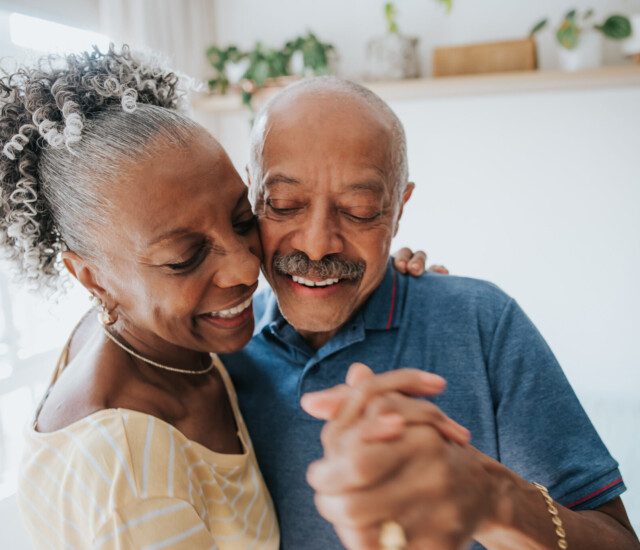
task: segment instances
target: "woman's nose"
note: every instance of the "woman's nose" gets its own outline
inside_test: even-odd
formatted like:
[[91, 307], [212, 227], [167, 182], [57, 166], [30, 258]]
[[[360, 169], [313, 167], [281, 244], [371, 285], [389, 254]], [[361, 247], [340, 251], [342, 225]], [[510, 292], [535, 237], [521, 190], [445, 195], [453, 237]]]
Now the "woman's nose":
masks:
[[240, 285], [249, 286], [255, 284], [258, 279], [260, 271], [260, 260], [245, 243], [237, 243], [232, 250], [228, 250], [219, 268], [214, 275], [214, 284], [219, 287], [224, 288], [228, 288]]

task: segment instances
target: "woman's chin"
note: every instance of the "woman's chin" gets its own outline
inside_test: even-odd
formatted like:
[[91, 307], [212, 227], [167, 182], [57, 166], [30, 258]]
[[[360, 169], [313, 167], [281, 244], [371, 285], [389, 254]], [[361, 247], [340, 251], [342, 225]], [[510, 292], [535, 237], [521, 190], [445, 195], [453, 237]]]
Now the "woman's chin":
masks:
[[246, 346], [253, 336], [254, 324], [253, 314], [242, 325], [235, 327], [227, 327], [223, 328], [215, 327], [210, 327], [206, 330], [208, 346], [209, 351], [220, 354], [225, 353], [233, 353], [239, 351]]

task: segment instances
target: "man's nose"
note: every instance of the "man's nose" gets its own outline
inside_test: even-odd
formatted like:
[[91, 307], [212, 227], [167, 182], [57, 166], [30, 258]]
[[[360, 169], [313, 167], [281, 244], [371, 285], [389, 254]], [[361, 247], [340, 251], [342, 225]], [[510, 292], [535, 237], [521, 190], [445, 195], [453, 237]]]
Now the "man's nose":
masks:
[[249, 286], [253, 285], [258, 279], [260, 271], [260, 260], [250, 249], [245, 243], [234, 243], [233, 247], [227, 247], [227, 252], [222, 260], [220, 267], [215, 273], [213, 281], [215, 285], [221, 288], [229, 288], [240, 285]]
[[337, 254], [343, 252], [344, 244], [341, 236], [339, 232], [338, 221], [333, 218], [329, 213], [319, 209], [303, 219], [300, 220], [300, 226], [295, 233], [291, 243], [294, 248], [303, 252], [312, 260], [317, 261], [330, 254]]

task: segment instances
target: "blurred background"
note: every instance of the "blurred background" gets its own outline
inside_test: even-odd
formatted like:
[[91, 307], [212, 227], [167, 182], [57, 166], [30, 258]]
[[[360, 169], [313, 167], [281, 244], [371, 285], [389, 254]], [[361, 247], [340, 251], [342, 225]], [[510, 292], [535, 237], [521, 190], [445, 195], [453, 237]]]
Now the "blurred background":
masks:
[[[203, 83], [192, 99], [192, 114], [218, 138], [242, 175], [247, 160], [249, 131], [253, 112], [281, 86], [304, 75], [334, 73], [366, 83], [391, 105], [406, 126], [411, 176], [417, 187], [394, 244], [427, 250], [431, 261], [447, 265], [452, 273], [492, 280], [517, 299], [545, 336], [612, 454], [617, 458], [629, 490], [623, 497], [636, 530], [640, 530], [640, 87], [640, 0], [397, 0], [391, 3], [378, 0], [277, 0], [0, 0], [0, 57], [5, 68], [50, 51], [80, 51], [95, 43], [104, 48], [111, 41], [161, 53], [170, 65]], [[21, 433], [46, 385], [58, 353], [73, 325], [90, 305], [86, 293], [75, 287], [55, 303], [31, 294], [12, 281], [7, 266], [0, 269], [0, 537], [3, 548], [27, 548], [15, 507], [16, 474], [21, 448]]]

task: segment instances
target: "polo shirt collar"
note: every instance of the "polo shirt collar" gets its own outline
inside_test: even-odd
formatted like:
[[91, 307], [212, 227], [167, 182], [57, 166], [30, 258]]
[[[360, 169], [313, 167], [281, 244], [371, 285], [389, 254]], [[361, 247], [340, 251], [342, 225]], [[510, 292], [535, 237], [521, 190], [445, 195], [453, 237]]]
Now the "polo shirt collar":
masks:
[[393, 258], [389, 259], [384, 277], [381, 283], [372, 294], [364, 305], [362, 311], [365, 327], [367, 330], [389, 330], [400, 326], [401, 315], [400, 284], [400, 277], [393, 265]]

